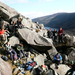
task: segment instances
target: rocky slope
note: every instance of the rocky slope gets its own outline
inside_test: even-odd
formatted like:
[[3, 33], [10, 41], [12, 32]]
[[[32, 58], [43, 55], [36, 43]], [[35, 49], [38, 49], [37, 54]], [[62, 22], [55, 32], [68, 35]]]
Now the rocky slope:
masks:
[[[22, 67], [24, 72], [25, 72], [25, 75], [26, 75], [26, 73], [31, 73], [27, 75], [35, 75], [37, 74], [35, 70], [37, 66], [38, 68], [40, 65], [44, 65], [48, 66], [48, 70], [46, 67], [45, 72], [42, 68], [43, 71], [43, 75], [45, 74], [48, 75], [46, 74], [55, 75], [59, 75], [57, 74], [61, 75], [65, 74], [69, 68], [68, 66], [66, 67], [65, 63], [66, 64], [69, 64], [70, 61], [74, 61], [75, 62], [75, 36], [71, 36], [67, 34], [64, 37], [64, 43], [60, 43], [60, 45], [58, 42], [54, 42], [52, 39], [48, 38], [47, 34], [47, 30], [45, 29], [43, 24], [39, 24], [38, 22], [32, 22], [32, 20], [28, 18], [27, 18], [22, 15], [18, 13], [16, 12], [18, 11], [13, 10], [12, 10], [10, 14], [10, 10], [11, 9], [13, 8], [11, 8], [6, 5], [0, 2], [0, 6], [1, 7], [0, 11], [1, 11], [0, 17], [1, 15], [0, 20], [0, 26], [4, 26], [10, 33], [9, 32], [10, 37], [6, 38], [8, 39], [4, 41], [3, 44], [4, 44], [9, 40], [10, 43], [13, 49], [16, 51], [15, 46], [21, 42], [23, 43], [24, 47], [24, 52], [27, 53], [29, 53], [27, 54], [31, 56], [29, 56], [19, 59], [21, 60], [16, 60], [14, 63], [15, 66], [16, 66], [14, 71], [12, 67], [12, 73], [14, 75], [23, 75], [23, 74], [19, 65], [19, 63], [22, 65], [27, 63], [29, 61], [33, 61], [31, 60], [35, 59], [33, 60], [37, 62], [37, 65], [33, 68], [31, 72], [29, 70], [27, 71], [25, 70], [25, 66], [24, 68]], [[58, 66], [60, 66], [59, 69], [56, 70], [54, 67], [56, 66], [52, 65], [54, 63], [53, 60], [54, 62], [54, 57], [57, 52], [59, 52], [62, 56], [63, 57], [61, 65]], [[21, 21], [24, 26], [23, 28], [18, 28], [15, 34], [14, 33], [14, 29], [12, 23], [15, 19], [16, 22], [18, 18], [21, 18]], [[0, 43], [1, 47], [3, 47], [3, 45], [1, 45], [2, 44], [2, 40], [1, 39]], [[12, 64], [11, 65], [12, 66], [14, 65], [12, 65], [13, 63], [13, 62], [11, 62], [7, 61]], [[63, 71], [64, 69], [64, 67], [68, 69], [65, 69], [67, 70]], [[3, 53], [5, 52], [0, 52], [1, 56], [2, 54]], [[7, 67], [5, 65], [3, 69]], [[62, 74], [58, 71], [60, 70], [62, 73]], [[4, 46], [4, 50], [5, 50], [5, 44]], [[5, 75], [4, 73], [0, 75]], [[7, 8], [6, 10], [6, 7], [9, 7]], [[8, 8], [10, 8], [9, 10]], [[14, 13], [12, 12], [14, 11]], [[4, 53], [3, 55], [5, 55]], [[11, 59], [9, 60], [11, 61]], [[63, 67], [61, 66], [65, 66]], [[11, 75], [10, 73], [9, 75]], [[1, 69], [1, 66], [0, 68]], [[62, 67], [62, 70], [61, 69]], [[1, 73], [1, 70], [0, 71]], [[11, 71], [10, 72], [11, 74]]]

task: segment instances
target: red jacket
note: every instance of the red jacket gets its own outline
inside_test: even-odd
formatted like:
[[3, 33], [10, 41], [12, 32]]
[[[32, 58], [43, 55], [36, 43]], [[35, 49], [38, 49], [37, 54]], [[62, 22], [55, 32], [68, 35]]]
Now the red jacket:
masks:
[[58, 35], [64, 34], [63, 33], [63, 29], [60, 30], [59, 28]]
[[0, 35], [3, 34], [4, 34], [5, 30], [0, 30]]

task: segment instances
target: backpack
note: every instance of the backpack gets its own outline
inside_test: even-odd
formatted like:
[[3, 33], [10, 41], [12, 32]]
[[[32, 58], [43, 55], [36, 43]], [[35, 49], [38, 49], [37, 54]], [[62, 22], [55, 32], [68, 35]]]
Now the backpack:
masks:
[[1, 56], [1, 57], [4, 61], [8, 61], [8, 57], [6, 56]]
[[18, 55], [14, 54], [14, 60], [17, 60], [17, 56]]

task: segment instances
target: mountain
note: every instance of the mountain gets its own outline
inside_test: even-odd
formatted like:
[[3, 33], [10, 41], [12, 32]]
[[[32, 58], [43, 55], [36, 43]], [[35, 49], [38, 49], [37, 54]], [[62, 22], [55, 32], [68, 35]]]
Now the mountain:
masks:
[[40, 23], [44, 24], [44, 26], [56, 28], [60, 28], [61, 27], [65, 30], [71, 29], [75, 29], [75, 13], [57, 13], [55, 14], [46, 16], [33, 19], [32, 21], [34, 22], [38, 21]]

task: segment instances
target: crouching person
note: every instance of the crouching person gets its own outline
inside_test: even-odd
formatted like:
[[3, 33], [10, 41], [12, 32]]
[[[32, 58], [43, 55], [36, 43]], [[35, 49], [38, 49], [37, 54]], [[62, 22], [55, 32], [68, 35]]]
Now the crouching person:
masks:
[[[23, 54], [23, 57], [25, 56], [25, 53], [24, 52], [23, 44], [20, 43], [16, 48], [17, 48], [17, 53], [19, 53], [19, 56], [18, 59], [20, 59], [22, 57], [22, 54]], [[21, 54], [21, 53], [23, 53]]]
[[[11, 46], [9, 42], [7, 42], [5, 46], [5, 50], [6, 50], [8, 55], [9, 53], [12, 61], [14, 60], [17, 60], [17, 53], [13, 50], [12, 50]], [[16, 58], [16, 59], [14, 59], [14, 55]]]
[[59, 65], [61, 60], [62, 60], [62, 56], [58, 53], [54, 56], [54, 60], [56, 69], [60, 68], [57, 66]]

